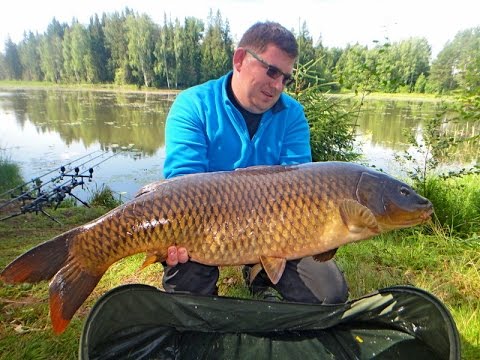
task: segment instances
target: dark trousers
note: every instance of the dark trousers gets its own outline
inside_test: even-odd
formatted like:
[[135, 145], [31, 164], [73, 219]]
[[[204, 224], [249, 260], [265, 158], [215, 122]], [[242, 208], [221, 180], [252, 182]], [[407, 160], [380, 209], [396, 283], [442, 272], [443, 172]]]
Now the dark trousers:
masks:
[[[252, 283], [253, 287], [269, 286], [277, 290], [284, 299], [288, 301], [333, 304], [346, 302], [348, 298], [348, 287], [344, 275], [333, 260], [322, 262], [315, 261], [311, 256], [297, 260], [287, 261], [285, 270], [279, 282], [274, 286], [270, 281], [263, 270]], [[173, 267], [164, 267], [163, 288], [168, 292], [180, 291], [208, 295], [213, 295], [217, 293], [216, 285], [219, 275], [219, 267], [204, 265], [190, 261]]]

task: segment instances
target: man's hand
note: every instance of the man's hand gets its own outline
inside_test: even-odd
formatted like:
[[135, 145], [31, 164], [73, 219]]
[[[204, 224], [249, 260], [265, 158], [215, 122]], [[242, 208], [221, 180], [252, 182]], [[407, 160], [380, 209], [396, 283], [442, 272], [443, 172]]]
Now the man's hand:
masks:
[[170, 246], [168, 249], [168, 253], [167, 257], [166, 262], [168, 266], [175, 266], [179, 263], [184, 263], [188, 261], [189, 259], [188, 252], [186, 248], [182, 247]]

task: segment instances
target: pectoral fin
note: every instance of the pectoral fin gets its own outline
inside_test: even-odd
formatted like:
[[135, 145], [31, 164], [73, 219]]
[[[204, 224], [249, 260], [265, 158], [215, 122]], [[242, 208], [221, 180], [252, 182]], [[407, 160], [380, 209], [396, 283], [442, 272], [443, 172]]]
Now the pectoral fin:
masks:
[[281, 277], [284, 271], [287, 259], [283, 258], [260, 256], [261, 263], [269, 278], [273, 284], [277, 284]]
[[333, 258], [338, 248], [336, 248], [326, 252], [318, 254], [313, 256], [313, 259], [320, 262], [324, 262], [329, 260]]
[[261, 272], [262, 268], [262, 266], [259, 262], [258, 264], [253, 265], [250, 271], [249, 278], [248, 280], [250, 284], [252, 284], [257, 275]]
[[147, 253], [145, 259], [143, 263], [138, 270], [139, 272], [148, 266], [157, 262], [160, 262], [164, 260], [164, 256], [163, 259], [156, 251], [152, 251]]
[[345, 199], [340, 203], [339, 210], [343, 221], [351, 233], [360, 233], [367, 229], [375, 233], [380, 233], [377, 221], [372, 211], [358, 202], [354, 200], [350, 199]]

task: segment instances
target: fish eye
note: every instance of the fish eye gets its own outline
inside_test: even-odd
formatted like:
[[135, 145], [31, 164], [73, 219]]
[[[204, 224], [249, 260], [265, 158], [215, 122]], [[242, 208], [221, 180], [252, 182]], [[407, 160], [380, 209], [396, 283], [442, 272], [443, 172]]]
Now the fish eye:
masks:
[[411, 195], [410, 194], [410, 190], [408, 188], [404, 187], [403, 186], [400, 190], [400, 194], [404, 195], [405, 196]]

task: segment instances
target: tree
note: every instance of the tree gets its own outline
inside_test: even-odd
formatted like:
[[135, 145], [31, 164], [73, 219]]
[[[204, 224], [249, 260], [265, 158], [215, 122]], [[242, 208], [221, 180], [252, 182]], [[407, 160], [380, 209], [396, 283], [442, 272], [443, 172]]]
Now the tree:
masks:
[[107, 65], [110, 54], [106, 47], [105, 42], [104, 26], [106, 17], [105, 14], [102, 18], [102, 22], [101, 23], [96, 13], [94, 16], [90, 18], [90, 22], [88, 28], [90, 38], [91, 62], [92, 69], [91, 72], [96, 74], [96, 81], [103, 82], [112, 81], [113, 77], [107, 71]]
[[428, 75], [430, 70], [430, 66], [431, 48], [428, 42], [425, 38], [410, 38], [410, 39], [400, 42], [398, 46], [400, 55], [398, 64], [401, 84], [407, 88], [409, 93], [415, 91], [415, 85], [421, 74]]
[[184, 26], [183, 28], [176, 22], [174, 40], [175, 38], [175, 46], [177, 86], [186, 87], [200, 83], [201, 51], [201, 43], [204, 26], [203, 22], [193, 17], [185, 18]]
[[480, 69], [480, 27], [476, 27], [459, 32], [452, 41], [447, 43], [432, 64], [429, 82], [432, 89], [440, 93], [447, 93], [458, 88], [462, 88], [466, 92], [473, 93], [478, 92], [480, 87], [480, 72], [477, 70]]
[[343, 49], [337, 48], [325, 48], [320, 41], [315, 48], [315, 53], [316, 58], [321, 58], [321, 63], [317, 65], [317, 73], [320, 78], [322, 78], [325, 84], [322, 88], [322, 91], [332, 90], [333, 91], [338, 91], [340, 88], [340, 84], [336, 81], [335, 76], [335, 68], [339, 60], [343, 53]]
[[233, 43], [231, 39], [228, 21], [224, 23], [219, 10], [214, 17], [212, 11], [210, 11], [206, 33], [202, 45], [201, 81], [205, 81], [222, 76], [230, 70], [232, 66], [231, 62], [233, 55]]
[[6, 78], [13, 80], [20, 80], [22, 75], [22, 70], [20, 58], [18, 52], [17, 45], [12, 41], [10, 37], [8, 37], [5, 43], [5, 64]]
[[129, 15], [126, 19], [126, 23], [128, 47], [128, 55], [129, 63], [132, 69], [146, 87], [150, 87], [154, 79], [154, 59], [155, 39], [157, 38], [159, 30], [157, 26], [146, 14], [139, 16]]
[[166, 83], [168, 89], [174, 87], [173, 83], [176, 82], [176, 62], [174, 44], [174, 31], [172, 22], [167, 20], [166, 14], [164, 12], [164, 24], [160, 31], [155, 47], [154, 54], [156, 58], [156, 62], [154, 68], [155, 74], [159, 75], [163, 83]]
[[469, 29], [458, 33], [454, 39], [454, 42], [459, 42], [458, 46], [459, 50], [458, 55], [458, 59], [456, 63], [454, 76], [460, 87], [468, 93], [480, 93], [480, 27], [475, 28]]
[[22, 76], [23, 80], [32, 81], [39, 81], [43, 80], [44, 76], [40, 64], [40, 54], [39, 50], [40, 42], [40, 37], [36, 35], [30, 31], [24, 34], [24, 37], [18, 47], [18, 50], [23, 71]]
[[303, 65], [307, 64], [311, 60], [316, 58], [315, 50], [313, 44], [313, 40], [308, 30], [306, 22], [303, 23], [296, 38], [298, 45], [299, 54], [298, 59], [298, 64]]
[[105, 48], [109, 52], [110, 56], [107, 62], [106, 68], [107, 72], [107, 78], [114, 79], [116, 83], [121, 84], [130, 83], [132, 79], [131, 69], [129, 65], [128, 52], [128, 43], [126, 35], [126, 17], [133, 12], [127, 8], [124, 13], [120, 14], [116, 12], [106, 17], [104, 22]]
[[345, 87], [356, 91], [366, 89], [370, 91], [371, 89], [372, 74], [374, 73], [376, 65], [374, 62], [370, 61], [367, 53], [367, 47], [356, 44], [352, 46], [350, 44], [341, 55], [335, 67], [335, 77], [340, 84]]
[[[313, 161], [352, 161], [358, 158], [359, 154], [355, 150], [355, 123], [358, 112], [357, 105], [350, 105], [342, 99], [324, 96], [326, 95], [320, 91], [322, 86], [322, 79], [316, 78], [315, 71], [312, 67], [313, 62], [311, 61], [305, 65], [300, 65], [297, 69], [295, 81], [304, 84], [308, 84], [305, 88], [297, 84], [294, 88], [295, 92], [289, 94], [301, 102], [304, 107], [306, 117], [308, 120], [311, 134], [310, 139], [312, 157]], [[302, 88], [301, 92], [296, 90]]]
[[63, 48], [64, 62], [65, 78], [70, 81], [74, 81], [78, 83], [82, 82], [86, 82], [90, 83], [97, 82], [98, 76], [93, 61], [93, 57], [91, 49], [91, 40], [90, 35], [86, 28], [77, 22], [74, 22], [70, 28], [65, 31], [64, 37]]
[[4, 80], [7, 79], [6, 63], [4, 54], [0, 52], [0, 80]]
[[63, 50], [62, 45], [64, 33], [68, 26], [65, 24], [60, 24], [54, 17], [52, 21], [48, 26], [46, 34], [41, 38], [39, 50], [40, 54], [41, 68], [45, 76], [45, 80], [55, 82], [60, 82], [63, 69]]

